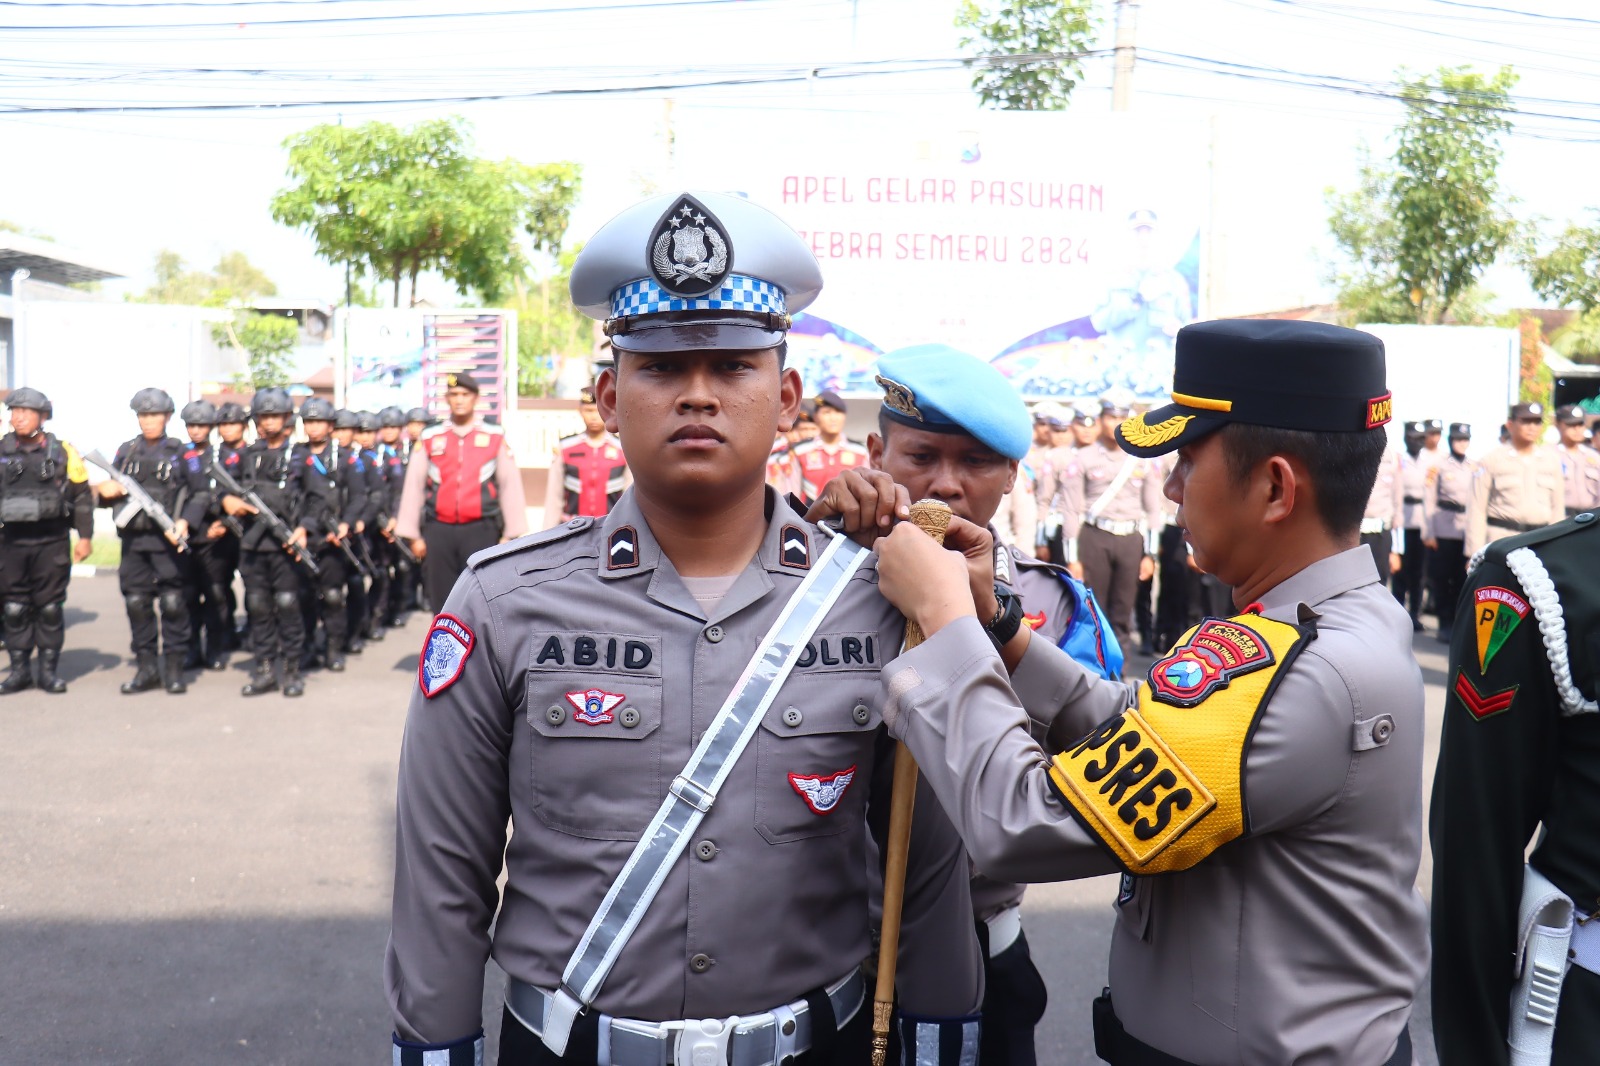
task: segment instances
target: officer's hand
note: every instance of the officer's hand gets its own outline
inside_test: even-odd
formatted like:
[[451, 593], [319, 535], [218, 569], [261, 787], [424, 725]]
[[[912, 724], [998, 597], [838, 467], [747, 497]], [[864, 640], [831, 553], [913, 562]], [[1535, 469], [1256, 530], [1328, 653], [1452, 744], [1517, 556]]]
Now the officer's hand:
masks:
[[1438, 546], [1436, 539], [1424, 539], [1423, 542], [1424, 547], [1431, 551], [1436, 551]]
[[88, 539], [80, 537], [73, 546], [72, 555], [74, 561], [78, 563], [82, 563], [88, 558], [92, 551], [92, 542]]
[[1391, 575], [1397, 573], [1402, 569], [1402, 554], [1390, 551], [1389, 560], [1389, 567]]
[[226, 494], [222, 499], [222, 505], [226, 514], [234, 517], [257, 514], [258, 509], [238, 497]]
[[945, 547], [962, 553], [968, 567], [969, 587], [979, 621], [991, 620], [998, 611], [998, 603], [994, 594], [994, 564], [995, 546], [993, 537], [985, 528], [952, 515], [945, 535]]
[[1153, 579], [1155, 568], [1153, 558], [1147, 555], [1141, 557], [1138, 572], [1138, 580], [1142, 582]]
[[227, 527], [219, 521], [211, 523], [207, 528], [205, 536], [209, 540], [215, 540], [224, 537], [228, 532]]
[[350, 534], [350, 527], [348, 523], [340, 522], [338, 525], [335, 540], [343, 540]]
[[188, 522], [184, 519], [180, 518], [175, 521], [172, 530], [168, 531], [165, 535], [169, 542], [176, 545], [187, 537], [189, 531]]
[[421, 537], [410, 540], [410, 543], [413, 553], [417, 558], [419, 562], [426, 558], [427, 548], [425, 541]]
[[896, 484], [886, 472], [870, 469], [850, 469], [832, 479], [806, 513], [806, 520], [814, 522], [837, 516], [841, 518], [843, 531], [864, 546], [871, 547], [875, 539], [885, 533], [897, 518], [909, 518], [911, 500], [905, 488]]
[[1041, 561], [1049, 562], [1051, 558], [1051, 548], [1047, 545], [1040, 545], [1035, 548], [1035, 557]]
[[126, 495], [126, 491], [120, 483], [113, 479], [108, 479], [97, 486], [97, 491], [102, 498], [107, 500], [120, 498]]
[[[365, 524], [363, 520], [358, 520], [355, 525], [355, 531], [359, 533], [363, 532], [365, 528]], [[344, 532], [341, 533], [341, 537], [348, 534], [349, 526], [341, 523], [341, 528]]]
[[297, 548], [304, 549], [306, 545], [308, 536], [306, 529], [302, 527], [297, 527], [293, 531], [289, 540], [289, 544]]
[[384, 536], [390, 541], [394, 541], [394, 532], [397, 526], [397, 519], [391, 518], [385, 525], [382, 531]]
[[1080, 581], [1084, 581], [1084, 571], [1081, 562], [1074, 561], [1065, 565], [1070, 575]]
[[895, 525], [889, 534], [877, 542], [879, 591], [908, 618], [916, 621], [926, 635], [931, 636], [948, 623], [964, 616], [977, 616], [972, 598], [966, 561], [960, 553], [941, 547], [911, 522], [902, 522]]

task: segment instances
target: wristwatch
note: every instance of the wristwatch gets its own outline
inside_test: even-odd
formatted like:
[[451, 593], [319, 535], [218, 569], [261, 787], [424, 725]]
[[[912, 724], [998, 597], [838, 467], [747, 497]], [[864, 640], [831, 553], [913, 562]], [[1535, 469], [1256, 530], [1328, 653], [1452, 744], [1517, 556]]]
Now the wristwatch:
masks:
[[997, 611], [993, 618], [984, 625], [984, 630], [998, 651], [1016, 635], [1022, 623], [1024, 611], [1020, 598], [1009, 588], [998, 583], [993, 586], [997, 604]]

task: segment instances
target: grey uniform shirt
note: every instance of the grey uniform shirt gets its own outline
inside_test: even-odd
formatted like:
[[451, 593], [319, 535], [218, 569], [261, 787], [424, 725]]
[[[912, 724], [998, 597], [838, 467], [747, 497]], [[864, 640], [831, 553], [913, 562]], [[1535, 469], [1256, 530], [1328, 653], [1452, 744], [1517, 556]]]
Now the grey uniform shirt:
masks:
[[1600, 452], [1587, 445], [1580, 444], [1574, 447], [1559, 446], [1557, 452], [1561, 459], [1564, 476], [1564, 504], [1568, 512], [1600, 507]]
[[1401, 481], [1403, 500], [1403, 523], [1405, 529], [1424, 530], [1424, 497], [1427, 480], [1432, 466], [1427, 452], [1420, 452], [1415, 458], [1408, 453], [1400, 454]]
[[1452, 455], [1445, 458], [1436, 468], [1429, 480], [1424, 495], [1425, 533], [1435, 539], [1463, 540], [1465, 536], [1467, 508], [1471, 500], [1474, 464], [1465, 458], [1458, 459]]
[[[1121, 1021], [1132, 1037], [1196, 1064], [1377, 1064], [1391, 1055], [1429, 962], [1426, 910], [1414, 883], [1421, 854], [1421, 763], [1424, 744], [1423, 683], [1410, 648], [1410, 620], [1378, 581], [1370, 550], [1357, 547], [1313, 564], [1260, 597], [1266, 618], [1316, 626], [1316, 636], [1283, 674], [1260, 717], [1245, 756], [1244, 780], [1249, 832], [1182, 872], [1130, 879], [1113, 934], [1109, 980]], [[1064, 747], [1128, 706], [1128, 688], [1098, 679], [1045, 642], [1035, 640], [1011, 679], [974, 619], [962, 619], [884, 667], [895, 700], [885, 712], [892, 732], [903, 735], [985, 873], [1025, 881], [1061, 880], [1118, 871], [1119, 865], [1051, 790], [1045, 754], [1029, 735], [1029, 720], [1048, 729], [1047, 749]], [[1383, 715], [1393, 723], [1386, 741], [1374, 743], [1373, 724]]]
[[[574, 948], [638, 838], [785, 603], [828, 540], [769, 492], [770, 526], [763, 546], [707, 617], [653, 539], [629, 489], [602, 525], [587, 518], [475, 555], [442, 610], [475, 636], [457, 679], [431, 696], [412, 695], [399, 769], [395, 892], [385, 977], [396, 1029], [406, 1039], [447, 1043], [480, 1029], [483, 967], [490, 951], [508, 975], [544, 989], [554, 989]], [[655, 1021], [762, 1013], [836, 980], [869, 956], [866, 848], [869, 818], [875, 833], [886, 827], [893, 746], [882, 728], [879, 668], [902, 645], [903, 621], [877, 592], [875, 567], [869, 559], [831, 609], [600, 991], [595, 1007], [609, 1015]], [[910, 1013], [944, 1017], [974, 1015], [981, 998], [981, 971], [962, 844], [925, 786], [917, 799], [900, 959], [899, 1000]], [[855, 771], [835, 805], [818, 814], [790, 775], [826, 777]], [[578, 717], [592, 689], [601, 693], [589, 722]], [[806, 560], [782, 545], [805, 540]]]
[[1364, 514], [1363, 533], [1373, 533], [1404, 528], [1405, 517], [1403, 482], [1400, 454], [1391, 450], [1386, 450], [1382, 457], [1372, 491]]

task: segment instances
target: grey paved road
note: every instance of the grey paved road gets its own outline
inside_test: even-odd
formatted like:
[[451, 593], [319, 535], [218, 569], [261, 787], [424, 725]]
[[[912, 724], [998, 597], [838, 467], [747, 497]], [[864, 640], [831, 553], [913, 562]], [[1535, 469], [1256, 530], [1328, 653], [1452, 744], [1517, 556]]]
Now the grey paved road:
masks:
[[[126, 625], [114, 575], [75, 580], [70, 591], [68, 645], [61, 664], [71, 691], [57, 698], [32, 692], [0, 699], [0, 1064], [351, 1064], [388, 1062], [388, 1024], [381, 982], [391, 865], [394, 765], [424, 620], [367, 649], [343, 675], [312, 674], [305, 699], [241, 698], [244, 657], [228, 673], [195, 675], [187, 695], [120, 696], [116, 686], [129, 675]], [[1102, 880], [1034, 887], [1026, 902], [1028, 935], [1050, 986], [1051, 1004], [1039, 1037], [1041, 1063], [1093, 1064], [1087, 1006], [1103, 981], [1115, 882]], [[1427, 679], [1430, 726], [1436, 739], [1444, 683], [1442, 647], [1428, 633], [1415, 643]], [[1413, 1026], [1423, 1063], [1433, 1065], [1424, 1006]]]

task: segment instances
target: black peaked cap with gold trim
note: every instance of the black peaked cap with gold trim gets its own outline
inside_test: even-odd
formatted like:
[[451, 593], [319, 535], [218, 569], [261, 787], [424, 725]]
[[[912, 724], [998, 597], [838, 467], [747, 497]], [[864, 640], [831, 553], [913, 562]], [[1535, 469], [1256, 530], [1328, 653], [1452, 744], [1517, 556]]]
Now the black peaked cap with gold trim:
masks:
[[1391, 420], [1392, 403], [1387, 385], [1383, 341], [1366, 332], [1316, 322], [1252, 319], [1225, 319], [1188, 325], [1177, 333], [1172, 403], [1123, 421], [1115, 432], [1122, 449], [1139, 457], [1153, 457], [1176, 450], [1231, 422], [1316, 432], [1358, 432], [1382, 426]]

